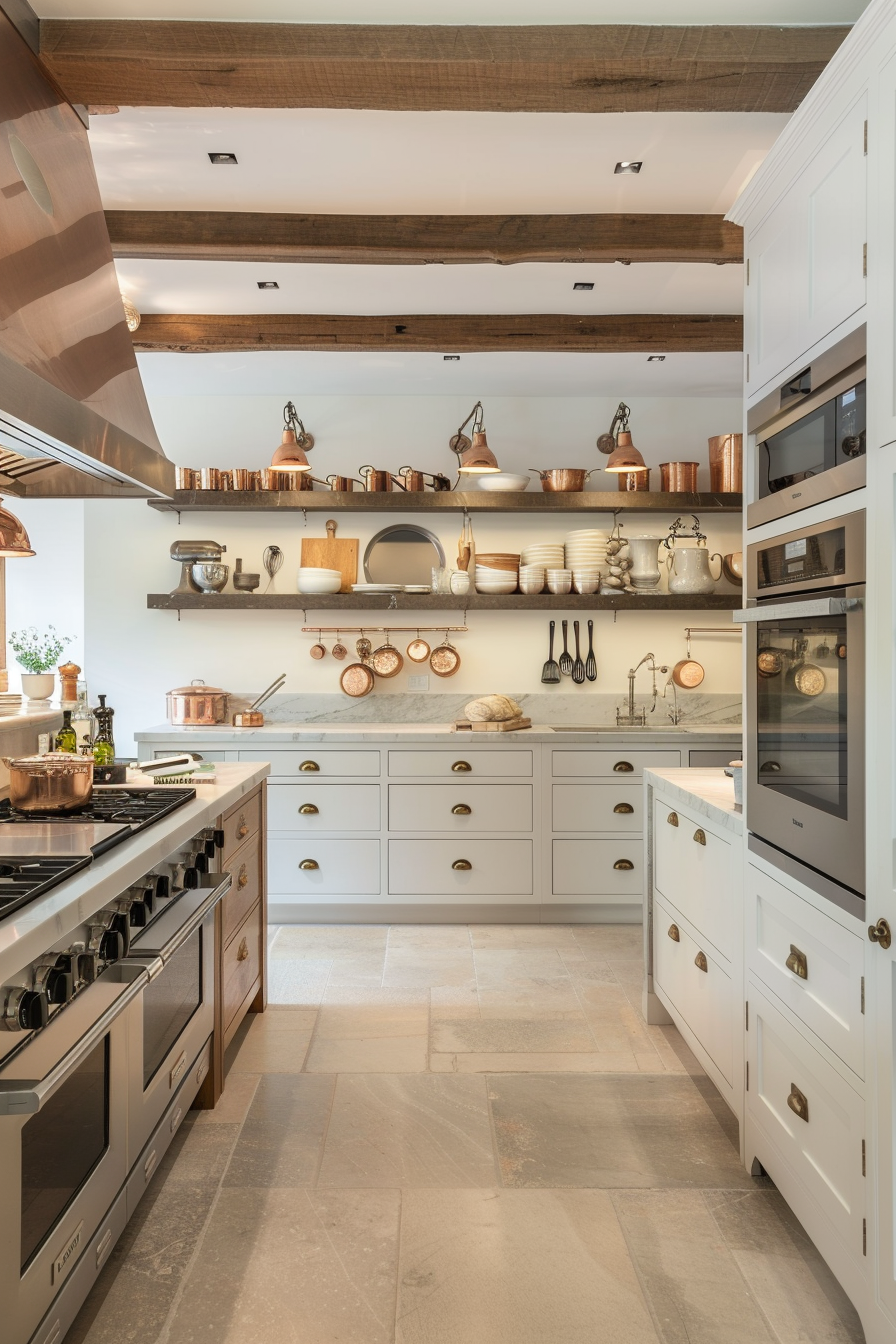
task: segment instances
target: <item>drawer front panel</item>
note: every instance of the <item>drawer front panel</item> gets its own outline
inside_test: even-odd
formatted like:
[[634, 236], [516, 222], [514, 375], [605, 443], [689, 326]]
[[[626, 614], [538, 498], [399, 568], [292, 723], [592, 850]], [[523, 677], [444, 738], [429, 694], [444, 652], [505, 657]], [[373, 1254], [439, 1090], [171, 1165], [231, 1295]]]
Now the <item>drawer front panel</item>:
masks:
[[627, 833], [641, 833], [643, 825], [643, 786], [622, 784], [620, 776], [620, 784], [552, 784], [552, 827], [555, 832], [613, 832], [623, 835]]
[[292, 778], [297, 777], [312, 779], [329, 776], [378, 776], [380, 772], [380, 753], [375, 750], [347, 750], [327, 748], [322, 749], [315, 743], [301, 750], [278, 750], [272, 747], [267, 749], [240, 750], [239, 761], [270, 761], [272, 776]]
[[229, 867], [232, 877], [232, 886], [222, 902], [223, 920], [223, 938], [226, 945], [251, 908], [259, 899], [261, 892], [260, 836], [256, 835], [252, 840], [246, 842], [240, 851], [236, 853]]
[[729, 765], [731, 761], [741, 759], [742, 743], [732, 743], [730, 747], [718, 749], [698, 749], [690, 750], [688, 754], [688, 764], [690, 768], [725, 767]]
[[[298, 896], [313, 901], [326, 895], [372, 895], [380, 893], [380, 842], [376, 839], [328, 839], [278, 834], [270, 834], [268, 841], [268, 889], [271, 896]], [[317, 867], [301, 868], [303, 863], [313, 862]]]
[[655, 889], [667, 898], [723, 957], [730, 959], [733, 947], [735, 913], [739, 911], [738, 893], [742, 885], [740, 849], [709, 830], [705, 819], [672, 807], [656, 798], [654, 818], [654, 866], [653, 881]]
[[359, 785], [317, 784], [313, 775], [299, 783], [276, 783], [268, 786], [268, 826], [270, 831], [292, 831], [302, 834], [318, 831], [378, 831], [380, 827], [380, 784]]
[[[389, 840], [389, 894], [453, 897], [460, 903], [477, 897], [530, 896], [533, 892], [533, 848], [530, 840], [487, 840], [460, 837], [453, 839]], [[470, 864], [463, 868], [453, 867], [457, 863]]]
[[552, 776], [557, 777], [608, 777], [629, 780], [642, 777], [645, 768], [675, 768], [681, 765], [680, 752], [659, 750], [654, 751], [632, 750], [627, 747], [616, 747], [611, 749], [577, 750], [552, 750]]
[[[677, 913], [658, 900], [654, 903], [654, 979], [702, 1045], [729, 1085], [733, 1084], [735, 1013], [731, 979], [723, 965], [683, 927]], [[737, 1012], [737, 1024], [739, 1029], [741, 1013]]]
[[[775, 1144], [788, 1165], [827, 1214], [856, 1259], [861, 1257], [864, 1196], [860, 1149], [864, 1135], [864, 1104], [862, 1098], [751, 982], [747, 991], [750, 1019], [747, 1043], [749, 1070], [748, 1110], [757, 1124]], [[801, 1119], [787, 1102], [790, 1097], [802, 1109], [798, 1093], [804, 1098], [809, 1120]], [[773, 1179], [777, 1178], [772, 1164], [768, 1168]], [[758, 1153], [765, 1165], [769, 1159]]]
[[224, 950], [222, 960], [223, 1006], [223, 1018], [225, 1030], [250, 991], [260, 977], [262, 928], [261, 915], [261, 903], [254, 907]]
[[530, 778], [533, 774], [533, 754], [531, 750], [507, 749], [503, 750], [476, 749], [465, 739], [449, 750], [421, 751], [417, 752], [394, 750], [388, 752], [388, 769], [390, 777], [415, 776], [447, 777], [454, 779], [485, 777], [511, 777]]
[[389, 829], [395, 831], [445, 831], [460, 834], [475, 832], [531, 832], [533, 822], [532, 785], [488, 785], [465, 783], [459, 779], [456, 784], [434, 785], [389, 785]]
[[239, 802], [223, 818], [224, 846], [222, 853], [222, 861], [225, 867], [230, 857], [236, 849], [243, 845], [248, 838], [258, 833], [261, 826], [261, 794], [259, 793]]
[[862, 977], [864, 970], [864, 937], [824, 914], [766, 874], [749, 865], [747, 869], [747, 962], [749, 969], [782, 1000], [791, 1011], [822, 1039], [859, 1077], [864, 1077], [864, 1021], [862, 1013]]
[[571, 896], [598, 902], [604, 897], [613, 902], [641, 901], [643, 892], [643, 844], [639, 841], [626, 837], [619, 840], [604, 840], [554, 839], [553, 844], [553, 897], [561, 900]]

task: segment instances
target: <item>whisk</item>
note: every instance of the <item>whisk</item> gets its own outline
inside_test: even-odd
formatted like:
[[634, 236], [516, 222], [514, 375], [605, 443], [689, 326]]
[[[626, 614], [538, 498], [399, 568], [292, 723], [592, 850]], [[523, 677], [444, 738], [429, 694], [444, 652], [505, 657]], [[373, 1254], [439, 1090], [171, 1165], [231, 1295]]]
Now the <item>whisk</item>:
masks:
[[264, 567], [269, 577], [269, 581], [265, 589], [265, 594], [271, 588], [276, 574], [280, 569], [284, 562], [284, 554], [280, 547], [275, 545], [271, 545], [266, 548], [263, 554], [263, 561]]

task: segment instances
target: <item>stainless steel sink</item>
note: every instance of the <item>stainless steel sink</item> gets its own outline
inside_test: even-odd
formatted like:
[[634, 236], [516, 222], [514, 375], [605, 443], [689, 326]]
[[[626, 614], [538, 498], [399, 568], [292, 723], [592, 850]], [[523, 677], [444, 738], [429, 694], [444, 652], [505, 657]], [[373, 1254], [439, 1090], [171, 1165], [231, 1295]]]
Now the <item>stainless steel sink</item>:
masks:
[[618, 734], [639, 733], [681, 733], [689, 730], [684, 726], [661, 722], [657, 724], [637, 725], [620, 725], [610, 724], [606, 725], [552, 726], [552, 731], [556, 733], [614, 733]]

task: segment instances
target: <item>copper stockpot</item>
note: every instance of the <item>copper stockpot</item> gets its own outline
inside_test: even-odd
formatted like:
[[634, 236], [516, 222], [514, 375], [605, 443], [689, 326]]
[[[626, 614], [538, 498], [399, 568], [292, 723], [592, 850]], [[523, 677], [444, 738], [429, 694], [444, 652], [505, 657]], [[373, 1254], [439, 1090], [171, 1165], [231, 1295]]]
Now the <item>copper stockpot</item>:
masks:
[[92, 797], [94, 764], [92, 757], [63, 752], [54, 752], [40, 755], [12, 759], [1, 758], [9, 771], [9, 800], [12, 807], [23, 812], [70, 812], [88, 803]]
[[536, 469], [528, 469], [537, 473], [541, 479], [542, 488], [544, 492], [580, 492], [584, 490], [586, 482], [594, 472], [583, 469], [555, 469], [546, 470]]
[[660, 464], [661, 482], [661, 488], [662, 492], [681, 493], [697, 493], [697, 476], [699, 463], [695, 462], [683, 461]]
[[393, 487], [393, 479], [389, 470], [378, 470], [368, 465], [359, 468], [359, 476], [364, 480], [364, 487], [367, 492], [391, 492]]
[[617, 473], [618, 490], [627, 492], [642, 491], [650, 491], [650, 469], [645, 470]]
[[206, 726], [227, 722], [228, 693], [219, 688], [207, 686], [198, 678], [190, 685], [167, 692], [166, 701], [168, 721], [175, 726]]
[[743, 436], [740, 432], [709, 437], [710, 488], [713, 492], [728, 493], [741, 493], [743, 488]]

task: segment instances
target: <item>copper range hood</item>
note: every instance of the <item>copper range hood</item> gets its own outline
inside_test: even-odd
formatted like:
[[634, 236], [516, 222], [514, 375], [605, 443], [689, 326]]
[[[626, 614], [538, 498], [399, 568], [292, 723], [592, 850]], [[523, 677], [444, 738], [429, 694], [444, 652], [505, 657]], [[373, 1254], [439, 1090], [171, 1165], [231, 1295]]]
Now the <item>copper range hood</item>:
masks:
[[167, 497], [174, 489], [174, 468], [161, 449], [151, 417], [126, 322], [85, 125], [45, 73], [27, 42], [0, 7], [0, 493], [25, 497]]

